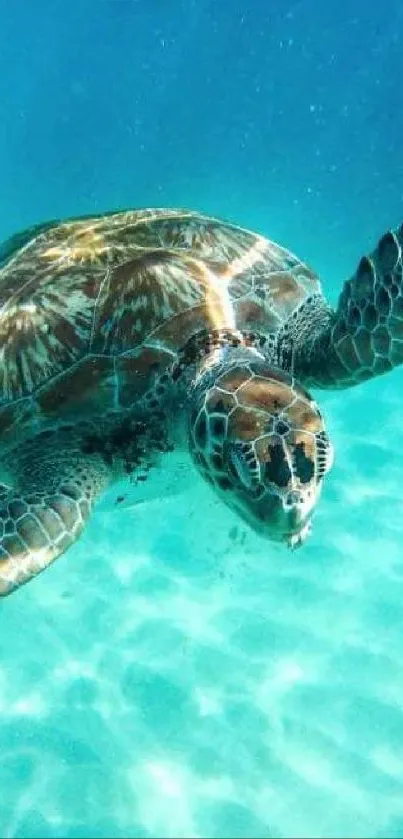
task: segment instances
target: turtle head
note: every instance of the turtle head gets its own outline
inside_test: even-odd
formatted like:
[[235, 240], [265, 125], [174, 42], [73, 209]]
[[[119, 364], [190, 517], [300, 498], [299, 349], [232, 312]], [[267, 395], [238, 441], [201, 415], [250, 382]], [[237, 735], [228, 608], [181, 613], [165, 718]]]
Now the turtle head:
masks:
[[333, 453], [320, 412], [310, 395], [287, 373], [270, 367], [265, 361], [257, 360], [223, 366], [215, 373], [206, 371], [192, 392], [189, 433], [191, 454], [199, 470], [229, 507], [233, 509], [259, 533], [274, 541], [286, 542], [290, 547], [296, 547], [304, 542], [310, 531], [311, 517], [321, 491], [323, 478], [332, 465]]

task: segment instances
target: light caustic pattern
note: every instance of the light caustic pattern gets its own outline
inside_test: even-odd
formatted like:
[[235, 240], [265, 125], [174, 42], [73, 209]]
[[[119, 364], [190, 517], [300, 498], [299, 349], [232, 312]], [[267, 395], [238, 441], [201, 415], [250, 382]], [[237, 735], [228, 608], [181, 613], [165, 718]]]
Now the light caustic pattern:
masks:
[[98, 514], [77, 546], [43, 575], [1, 604], [0, 619], [0, 834], [7, 837], [52, 836], [274, 837], [403, 836], [403, 682], [402, 651], [403, 537], [402, 374], [398, 372], [345, 394], [330, 394], [321, 399], [336, 450], [336, 460], [321, 501], [310, 542], [297, 554], [254, 537], [195, 477], [195, 491], [113, 514]]

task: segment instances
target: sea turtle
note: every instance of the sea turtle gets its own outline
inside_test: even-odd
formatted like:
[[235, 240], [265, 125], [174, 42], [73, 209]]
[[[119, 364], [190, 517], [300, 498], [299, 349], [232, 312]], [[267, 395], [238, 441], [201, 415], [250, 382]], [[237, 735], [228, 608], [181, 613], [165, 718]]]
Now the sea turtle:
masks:
[[122, 211], [49, 222], [32, 227], [8, 240], [0, 249], [0, 479], [0, 594], [6, 595], [44, 569], [79, 537], [94, 505], [108, 487], [124, 477], [138, 483], [151, 468], [164, 469], [164, 454], [174, 449], [185, 452], [223, 500], [259, 533], [294, 547], [304, 542], [324, 478], [332, 463], [332, 449], [319, 408], [306, 388], [346, 388], [392, 369], [403, 361], [403, 315], [402, 262], [403, 228], [385, 234], [371, 256], [362, 258], [353, 277], [344, 284], [336, 311], [325, 302], [317, 276], [288, 250], [240, 226], [185, 209], [147, 209]]

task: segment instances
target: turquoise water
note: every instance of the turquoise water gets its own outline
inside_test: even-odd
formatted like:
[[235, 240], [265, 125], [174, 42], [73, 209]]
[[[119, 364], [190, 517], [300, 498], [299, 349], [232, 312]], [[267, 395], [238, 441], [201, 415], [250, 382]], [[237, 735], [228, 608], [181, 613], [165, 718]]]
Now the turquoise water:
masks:
[[[0, 605], [0, 835], [7, 837], [229, 837], [403, 837], [403, 558], [403, 373], [399, 371], [349, 392], [319, 395], [336, 450], [335, 466], [326, 484], [310, 542], [296, 554], [262, 542], [226, 511], [197, 479], [191, 493], [115, 513], [97, 513], [79, 544], [45, 574]], [[0, 111], [1, 237], [46, 217], [130, 205], [188, 205], [230, 217], [292, 247], [319, 270], [331, 301], [358, 259], [388, 226], [398, 224], [403, 216], [401, 75], [402, 71], [403, 11], [397, 0], [371, 6], [359, 0], [349, 13], [336, 2], [254, 2], [95, 0], [29, 3], [0, 1]]]

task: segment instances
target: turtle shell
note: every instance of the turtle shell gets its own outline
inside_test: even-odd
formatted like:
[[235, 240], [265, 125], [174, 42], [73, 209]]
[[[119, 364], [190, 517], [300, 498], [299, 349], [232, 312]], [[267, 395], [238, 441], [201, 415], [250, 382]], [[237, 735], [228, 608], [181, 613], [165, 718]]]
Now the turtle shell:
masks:
[[321, 294], [318, 278], [291, 253], [260, 235], [222, 221], [187, 210], [147, 209], [117, 212], [41, 224], [11, 238], [0, 249], [0, 434], [2, 441], [18, 440], [23, 428], [57, 422], [59, 418], [80, 418], [128, 408], [149, 388], [151, 371], [162, 370], [174, 361], [180, 348], [200, 330], [228, 328], [255, 330], [267, 334], [278, 331], [307, 296]]

